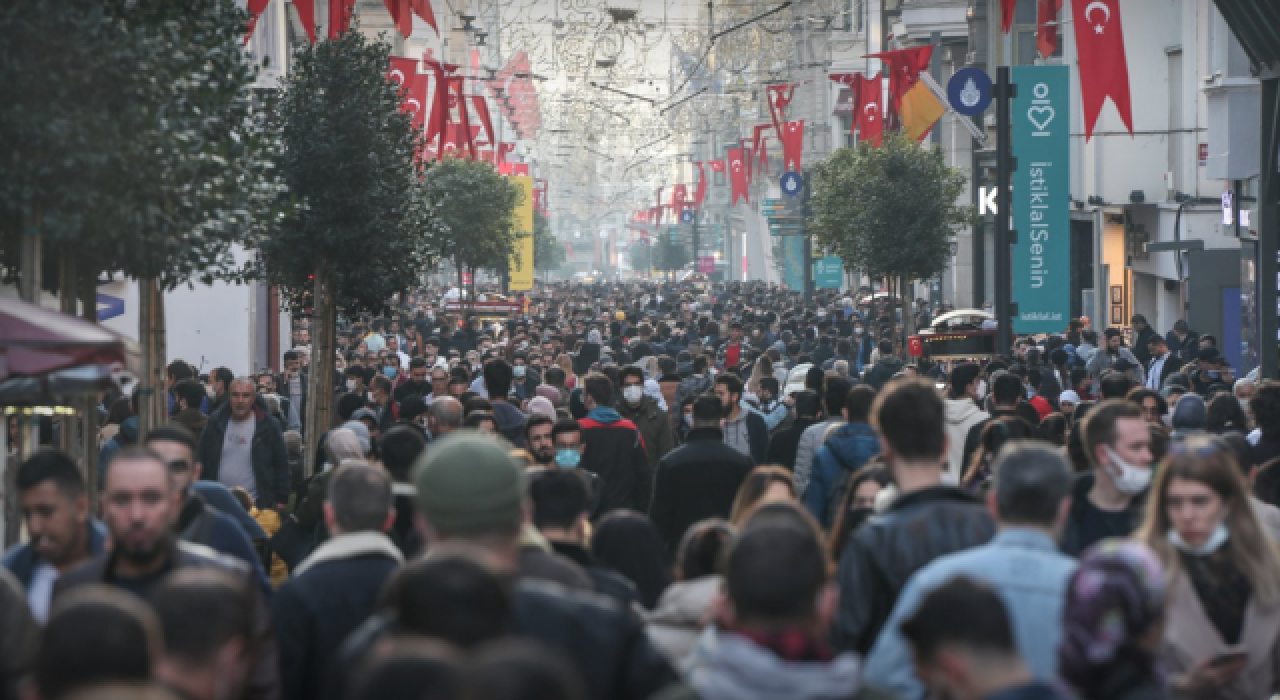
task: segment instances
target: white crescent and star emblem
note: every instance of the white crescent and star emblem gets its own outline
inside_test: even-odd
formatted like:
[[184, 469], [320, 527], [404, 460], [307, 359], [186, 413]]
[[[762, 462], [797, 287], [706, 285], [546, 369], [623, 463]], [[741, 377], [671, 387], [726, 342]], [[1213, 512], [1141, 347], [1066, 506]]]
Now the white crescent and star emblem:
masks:
[[868, 121], [873, 121], [876, 119], [878, 111], [878, 106], [873, 103], [868, 103], [864, 108], [864, 113]]
[[1084, 14], [1085, 21], [1093, 22], [1090, 16], [1095, 9], [1100, 9], [1104, 14], [1104, 18], [1102, 22], [1094, 25], [1095, 33], [1100, 34], [1104, 32], [1105, 25], [1110, 21], [1110, 9], [1105, 3], [1098, 0], [1095, 0], [1086, 6]]
[[396, 69], [391, 71], [390, 75], [392, 79], [396, 81], [398, 84], [403, 85], [405, 81], [405, 77], [402, 71]]
[[410, 99], [406, 100], [406, 104], [412, 108], [411, 111], [418, 112], [421, 108], [421, 103], [416, 99]]

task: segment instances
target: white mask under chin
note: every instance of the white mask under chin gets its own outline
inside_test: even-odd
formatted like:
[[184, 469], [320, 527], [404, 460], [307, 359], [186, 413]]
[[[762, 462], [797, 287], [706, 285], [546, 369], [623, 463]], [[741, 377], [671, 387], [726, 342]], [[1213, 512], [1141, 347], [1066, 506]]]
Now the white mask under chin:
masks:
[[1168, 541], [1178, 549], [1186, 553], [1197, 556], [1205, 556], [1211, 554], [1221, 548], [1229, 539], [1229, 531], [1224, 521], [1220, 522], [1205, 541], [1197, 547], [1191, 547], [1175, 529], [1170, 529], [1167, 534]]
[[1112, 463], [1108, 470], [1116, 487], [1120, 492], [1130, 496], [1139, 494], [1148, 488], [1152, 474], [1151, 468], [1133, 465], [1124, 460], [1109, 446], [1104, 446]]

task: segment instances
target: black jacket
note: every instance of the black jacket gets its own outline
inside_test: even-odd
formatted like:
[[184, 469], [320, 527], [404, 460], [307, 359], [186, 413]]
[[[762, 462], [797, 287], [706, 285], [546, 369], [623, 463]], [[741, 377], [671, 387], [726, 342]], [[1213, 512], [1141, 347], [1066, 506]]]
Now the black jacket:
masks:
[[[1158, 334], [1148, 325], [1139, 333], [1131, 350], [1136, 357], [1145, 369], [1150, 364], [1151, 356], [1148, 345], [1151, 338], [1155, 337]], [[1171, 348], [1171, 350], [1176, 350], [1176, 348]]]
[[597, 563], [588, 549], [580, 545], [563, 542], [551, 541], [551, 545], [556, 554], [580, 566], [591, 580], [596, 593], [611, 598], [625, 609], [629, 609], [636, 600], [636, 587], [631, 581], [614, 571]]
[[[1061, 552], [1076, 558], [1086, 549], [1099, 540], [1087, 537], [1081, 526], [1081, 521], [1087, 512], [1089, 502], [1087, 497], [1094, 485], [1095, 475], [1089, 471], [1076, 476], [1072, 491], [1072, 501], [1066, 522], [1064, 526], [1061, 543]], [[1145, 492], [1133, 498], [1127, 511], [1126, 527], [1108, 534], [1109, 536], [1126, 537], [1139, 526], [1143, 515], [1143, 505], [1147, 496]]]
[[831, 641], [839, 648], [854, 650], [863, 655], [869, 653], [907, 580], [917, 571], [938, 557], [986, 543], [995, 533], [995, 524], [981, 503], [959, 489], [947, 486], [934, 486], [899, 496], [885, 513], [875, 516], [860, 528], [844, 549], [839, 561], [838, 582], [842, 594]]
[[589, 418], [579, 420], [584, 447], [581, 468], [599, 476], [603, 483], [603, 492], [598, 509], [599, 517], [621, 507], [644, 512], [648, 512], [652, 487], [652, 475], [642, 435], [632, 421], [624, 419], [608, 423], [599, 422]]
[[[249, 673], [242, 700], [272, 700], [279, 697], [280, 685], [277, 643], [266, 601], [261, 595], [255, 595], [252, 615], [257, 654]], [[247, 567], [240, 561], [217, 553], [205, 547], [175, 540], [171, 543], [164, 572], [187, 568], [214, 568], [224, 570], [243, 579], [247, 587], [258, 590], [252, 583]], [[54, 601], [69, 590], [92, 584], [111, 584], [115, 579], [115, 557], [113, 551], [104, 551], [60, 576], [54, 586]], [[163, 576], [156, 576], [154, 583], [163, 580]]]
[[378, 533], [357, 533], [351, 536], [334, 538], [318, 549], [298, 568], [300, 572], [284, 583], [274, 596], [271, 607], [279, 641], [282, 699], [287, 700], [308, 700], [340, 697], [330, 680], [332, 671], [346, 637], [372, 615], [379, 595], [386, 581], [401, 564], [401, 560], [381, 550], [373, 540], [385, 540], [381, 547], [394, 547], [390, 540]]
[[662, 459], [656, 472], [651, 519], [672, 552], [688, 527], [704, 519], [728, 517], [739, 488], [754, 466], [752, 459], [724, 443], [722, 431], [717, 428], [696, 428], [690, 431], [688, 442]]
[[[1178, 372], [1184, 363], [1180, 356], [1175, 352], [1171, 351], [1167, 356], [1161, 368], [1160, 376], [1158, 378], [1158, 386], [1163, 387], [1165, 380], [1170, 376]], [[1149, 379], [1151, 367], [1153, 361], [1149, 356], [1144, 365], [1145, 376]]]
[[[579, 672], [591, 700], [646, 700], [677, 681], [677, 675], [649, 641], [643, 625], [633, 613], [598, 595], [571, 593], [554, 584], [521, 580], [514, 586], [512, 632], [516, 636], [528, 638], [562, 654]], [[339, 667], [352, 668], [383, 638], [394, 632], [394, 626], [388, 617], [378, 614], [348, 638]]]
[[867, 371], [864, 381], [878, 391], [896, 374], [903, 369], [904, 365], [901, 359], [893, 356], [880, 358], [871, 369]]
[[[265, 403], [261, 397], [256, 397], [254, 406], [255, 428], [251, 449], [251, 460], [257, 488], [257, 507], [273, 509], [278, 505], [287, 504], [292, 490], [292, 483], [287, 451], [279, 425], [267, 415]], [[218, 481], [220, 464], [227, 426], [230, 420], [230, 405], [228, 401], [211, 416], [198, 444], [197, 455], [202, 467], [201, 479], [211, 481]]]
[[805, 430], [821, 421], [815, 418], [797, 418], [792, 426], [776, 433], [771, 437], [767, 460], [768, 464], [777, 464], [785, 467], [790, 470], [794, 470], [799, 441]]

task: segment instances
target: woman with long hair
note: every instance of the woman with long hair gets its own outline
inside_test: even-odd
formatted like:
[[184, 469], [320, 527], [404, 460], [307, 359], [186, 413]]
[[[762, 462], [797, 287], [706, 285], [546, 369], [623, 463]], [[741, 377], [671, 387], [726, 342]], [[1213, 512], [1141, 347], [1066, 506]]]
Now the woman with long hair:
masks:
[[1249, 492], [1231, 449], [1218, 437], [1194, 435], [1173, 446], [1152, 483], [1144, 520], [1135, 537], [1155, 553], [1169, 576], [1169, 596], [1160, 659], [1170, 675], [1170, 685], [1176, 694], [1192, 697], [1266, 698], [1280, 691], [1280, 555], [1264, 530], [1249, 499]]
[[744, 480], [739, 489], [730, 513], [730, 523], [736, 527], [740, 527], [758, 506], [765, 503], [780, 501], [796, 501], [796, 496], [793, 476], [789, 470], [778, 466], [761, 466], [752, 470]]
[[881, 456], [877, 455], [852, 476], [840, 508], [835, 517], [827, 540], [829, 554], [833, 561], [838, 561], [845, 545], [860, 526], [875, 513], [875, 501], [880, 492], [891, 483], [892, 474], [885, 465]]
[[565, 372], [565, 380], [564, 385], [568, 390], [576, 389], [577, 377], [574, 371], [573, 361], [569, 354], [565, 353], [561, 353], [556, 357], [555, 364]]

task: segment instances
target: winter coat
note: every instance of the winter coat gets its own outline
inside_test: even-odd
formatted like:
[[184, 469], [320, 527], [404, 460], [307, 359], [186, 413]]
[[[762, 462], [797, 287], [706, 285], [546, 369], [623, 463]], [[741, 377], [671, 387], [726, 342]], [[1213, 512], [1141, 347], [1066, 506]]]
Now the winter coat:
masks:
[[372, 614], [384, 584], [404, 561], [400, 551], [387, 536], [378, 532], [358, 532], [334, 537], [320, 546], [297, 567], [293, 577], [276, 592], [271, 607], [279, 642], [282, 695], [283, 700], [305, 700], [340, 697], [329, 678], [344, 640]]
[[623, 417], [636, 425], [644, 439], [645, 449], [650, 469], [655, 469], [660, 459], [674, 448], [674, 437], [671, 422], [667, 412], [662, 410], [650, 396], [644, 396], [639, 404], [633, 406], [620, 398], [615, 408]]
[[813, 418], [797, 418], [791, 426], [783, 428], [771, 436], [767, 459], [767, 463], [780, 465], [794, 471], [798, 447], [801, 437], [807, 428], [818, 422]]
[[98, 462], [99, 475], [98, 488], [103, 489], [105, 485], [106, 470], [112, 460], [122, 447], [129, 446], [137, 444], [139, 429], [139, 418], [135, 415], [127, 418], [120, 424], [117, 432], [100, 450]]
[[803, 499], [804, 504], [824, 528], [829, 528], [837, 515], [828, 506], [834, 491], [843, 485], [847, 491], [852, 475], [880, 451], [878, 438], [871, 426], [865, 423], [858, 422], [841, 425], [827, 439], [824, 445], [815, 454], [810, 471], [810, 480]]
[[725, 422], [723, 430], [725, 437], [725, 442], [741, 452], [748, 454], [755, 463], [763, 464], [767, 458], [769, 439], [769, 428], [763, 416], [758, 412], [749, 408], [740, 408], [740, 414], [737, 420]]
[[677, 668], [685, 667], [689, 656], [695, 647], [712, 606], [724, 586], [724, 578], [718, 575], [709, 575], [695, 580], [672, 583], [663, 593], [652, 611], [644, 611], [642, 615], [646, 623], [646, 632], [652, 644]]
[[587, 548], [578, 544], [552, 541], [550, 545], [557, 556], [579, 566], [590, 579], [595, 593], [612, 599], [625, 609], [630, 609], [637, 601], [636, 587], [630, 580], [613, 570], [598, 563]]
[[643, 437], [638, 428], [630, 420], [622, 419], [606, 422], [584, 417], [579, 421], [584, 447], [581, 468], [599, 476], [603, 481], [604, 490], [598, 514], [603, 515], [614, 509], [625, 508], [646, 512], [649, 506], [653, 480]]
[[178, 412], [171, 418], [172, 422], [179, 424], [189, 430], [195, 439], [199, 439], [208, 421], [208, 417], [198, 408], [189, 407]]
[[496, 429], [515, 447], [523, 448], [525, 444], [525, 425], [527, 418], [517, 407], [505, 401], [492, 401], [493, 415]]
[[[292, 489], [292, 482], [287, 451], [280, 426], [268, 417], [263, 399], [256, 396], [254, 405], [255, 427], [251, 448], [251, 459], [257, 490], [257, 506], [261, 508], [274, 508], [278, 505], [287, 505]], [[211, 416], [204, 432], [200, 438], [197, 451], [198, 460], [202, 465], [201, 480], [218, 481], [223, 446], [230, 417], [230, 404], [226, 403]]]
[[864, 381], [879, 392], [889, 380], [904, 368], [903, 361], [893, 356], [879, 358], [865, 376]]
[[241, 561], [250, 569], [265, 595], [269, 595], [272, 589], [264, 570], [260, 556], [247, 535], [235, 519], [210, 505], [198, 494], [192, 493], [184, 504], [175, 527], [175, 532], [185, 541], [207, 547], [214, 551]]
[[28, 674], [33, 668], [39, 647], [40, 629], [27, 607], [24, 587], [7, 571], [0, 569], [0, 698], [16, 698], [23, 697]]
[[837, 648], [853, 650], [865, 655], [869, 652], [908, 579], [917, 571], [938, 557], [988, 542], [995, 533], [995, 525], [983, 504], [957, 488], [946, 486], [934, 486], [899, 495], [885, 511], [866, 522], [847, 544], [840, 557], [837, 579], [840, 590], [857, 594], [842, 596], [833, 627], [832, 642]]
[[650, 518], [670, 550], [674, 551], [689, 526], [709, 518], [728, 518], [739, 488], [754, 466], [752, 459], [723, 442], [723, 434], [719, 428], [699, 428], [690, 431], [688, 442], [662, 459], [655, 474], [654, 495]]
[[749, 639], [728, 631], [713, 629], [702, 637], [690, 660], [688, 687], [693, 691], [678, 695], [663, 695], [664, 700], [674, 697], [697, 698], [704, 700], [773, 700], [779, 698], [790, 700], [835, 700], [861, 698], [860, 677], [861, 663], [857, 656], [846, 652], [825, 663], [787, 661]]
[[980, 409], [974, 401], [968, 398], [945, 399], [945, 428], [948, 441], [947, 466], [943, 481], [953, 485], [959, 483], [966, 460], [965, 449], [970, 430], [976, 425], [984, 422], [990, 418], [990, 414]]
[[[0, 559], [0, 565], [12, 573], [25, 590], [30, 584], [33, 575], [40, 562], [40, 556], [30, 542], [13, 545]], [[86, 525], [88, 532], [88, 552], [91, 557], [101, 554], [105, 549], [107, 531], [105, 526], [102, 522], [90, 517], [87, 521]]]
[[832, 426], [842, 424], [844, 420], [835, 418], [813, 424], [802, 433], [797, 446], [794, 464], [794, 481], [797, 495], [802, 498], [809, 484], [813, 457], [825, 441], [827, 432]]

